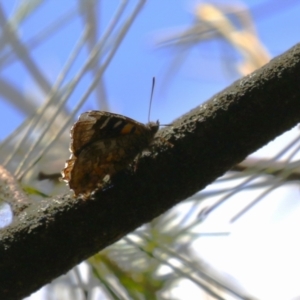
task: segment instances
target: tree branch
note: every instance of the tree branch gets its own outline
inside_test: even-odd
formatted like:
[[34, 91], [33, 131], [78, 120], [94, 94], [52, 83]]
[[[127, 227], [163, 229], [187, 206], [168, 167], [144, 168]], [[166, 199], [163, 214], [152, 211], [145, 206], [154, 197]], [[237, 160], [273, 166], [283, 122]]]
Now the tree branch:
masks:
[[283, 55], [278, 57], [262, 68], [236, 82], [228, 88], [174, 122], [174, 126], [165, 128], [158, 134], [175, 146], [171, 147], [158, 140], [152, 152], [143, 155], [139, 160], [136, 170], [129, 170], [119, 175], [110, 188], [96, 193], [93, 199], [85, 201], [67, 196], [58, 196], [36, 205], [32, 205], [21, 213], [11, 226], [1, 232], [0, 249], [0, 299], [21, 299], [58, 276], [66, 272], [80, 262], [118, 240], [136, 228], [158, 216], [178, 203], [202, 189], [248, 155], [295, 125], [300, 121], [300, 43]]
[[10, 206], [13, 213], [16, 217], [18, 215], [31, 204], [31, 202], [27, 197], [27, 195], [26, 195], [17, 181], [6, 169], [1, 166], [0, 167], [0, 198], [2, 201], [6, 201]]

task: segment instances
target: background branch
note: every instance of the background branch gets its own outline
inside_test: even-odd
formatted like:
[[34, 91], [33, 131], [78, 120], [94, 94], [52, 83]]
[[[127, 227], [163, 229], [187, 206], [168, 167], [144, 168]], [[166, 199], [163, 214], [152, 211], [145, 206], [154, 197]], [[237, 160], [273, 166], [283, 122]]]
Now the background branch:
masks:
[[174, 126], [163, 129], [159, 134], [175, 146], [170, 147], [159, 140], [151, 152], [143, 155], [139, 161], [136, 171], [130, 170], [119, 175], [115, 180], [113, 186], [96, 194], [93, 199], [85, 201], [67, 196], [58, 196], [30, 206], [20, 214], [10, 226], [1, 232], [0, 251], [0, 299], [19, 299], [26, 296], [95, 253], [113, 243], [136, 228], [158, 216], [179, 202], [203, 188], [243, 159], [248, 155], [295, 125], [300, 121], [300, 44], [278, 57], [262, 68], [236, 82], [224, 91], [212, 97], [209, 101], [175, 121]]

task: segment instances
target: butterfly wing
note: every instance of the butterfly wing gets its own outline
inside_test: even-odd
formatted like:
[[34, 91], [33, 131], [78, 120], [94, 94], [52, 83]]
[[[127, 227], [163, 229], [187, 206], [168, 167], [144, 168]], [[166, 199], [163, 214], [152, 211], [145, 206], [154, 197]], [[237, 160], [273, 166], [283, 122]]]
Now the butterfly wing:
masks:
[[82, 194], [89, 194], [90, 192], [103, 185], [103, 181], [106, 175], [111, 176], [123, 169], [132, 161], [137, 154], [150, 144], [159, 127], [158, 122], [145, 125], [134, 120], [121, 115], [106, 112], [96, 111], [91, 111], [82, 114], [71, 130], [71, 143], [70, 150], [72, 154], [69, 160], [67, 160], [64, 170], [62, 172], [63, 180], [67, 181], [69, 186], [75, 193], [75, 195]]
[[85, 146], [98, 140], [114, 138], [121, 135], [134, 134], [138, 134], [137, 130], [138, 131], [143, 132], [147, 129], [145, 125], [134, 120], [120, 115], [107, 112], [99, 111], [91, 111], [81, 114], [78, 120], [71, 129], [71, 141], [70, 150], [76, 157]]
[[66, 163], [66, 167], [63, 172], [68, 182], [69, 186], [75, 193], [75, 195], [82, 194], [88, 194], [92, 191], [102, 186], [104, 178], [107, 174], [110, 177], [119, 171], [125, 168], [135, 156], [136, 152], [133, 147], [132, 141], [129, 136], [125, 136], [107, 139], [98, 140], [85, 146], [83, 150], [80, 153], [78, 157], [71, 157]]

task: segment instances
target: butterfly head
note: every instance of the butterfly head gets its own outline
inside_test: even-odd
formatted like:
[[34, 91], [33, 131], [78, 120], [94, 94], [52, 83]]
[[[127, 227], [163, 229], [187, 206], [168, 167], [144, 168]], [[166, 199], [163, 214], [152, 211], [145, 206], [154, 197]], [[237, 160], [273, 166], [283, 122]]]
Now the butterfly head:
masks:
[[153, 132], [153, 135], [158, 131], [160, 124], [158, 120], [155, 122], [149, 122], [147, 125], [147, 126], [150, 130], [152, 134]]

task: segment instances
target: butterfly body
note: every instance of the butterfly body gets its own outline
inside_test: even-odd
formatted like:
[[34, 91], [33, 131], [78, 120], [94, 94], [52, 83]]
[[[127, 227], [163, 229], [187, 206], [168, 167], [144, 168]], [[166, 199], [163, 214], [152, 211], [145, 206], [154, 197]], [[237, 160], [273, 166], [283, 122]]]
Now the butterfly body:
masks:
[[62, 179], [67, 182], [70, 188], [74, 191], [75, 195], [83, 194], [88, 195], [97, 188], [101, 188], [103, 184], [103, 180], [107, 175], [111, 176], [124, 169], [134, 160], [134, 158], [151, 144], [155, 135], [159, 128], [159, 122], [150, 122], [146, 125], [124, 116], [107, 112], [99, 111], [90, 111], [80, 115], [78, 120], [71, 129], [71, 143], [70, 148], [71, 156], [66, 162], [65, 167], [62, 172]]

